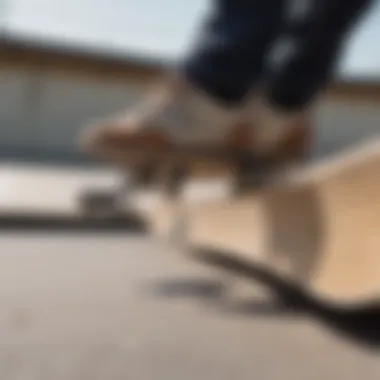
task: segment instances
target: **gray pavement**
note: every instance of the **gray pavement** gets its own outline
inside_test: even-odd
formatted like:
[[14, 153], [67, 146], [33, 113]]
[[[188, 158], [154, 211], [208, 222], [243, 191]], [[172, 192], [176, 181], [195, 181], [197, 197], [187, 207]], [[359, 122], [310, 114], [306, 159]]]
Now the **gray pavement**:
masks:
[[14, 232], [0, 235], [0, 379], [5, 380], [107, 379], [155, 380], [288, 379], [376, 380], [380, 378], [380, 352], [349, 333], [302, 309], [280, 308], [267, 290], [253, 283], [243, 284], [226, 300], [217, 272], [185, 258], [178, 252], [172, 251], [142, 237], [123, 234], [53, 232], [39, 233]]

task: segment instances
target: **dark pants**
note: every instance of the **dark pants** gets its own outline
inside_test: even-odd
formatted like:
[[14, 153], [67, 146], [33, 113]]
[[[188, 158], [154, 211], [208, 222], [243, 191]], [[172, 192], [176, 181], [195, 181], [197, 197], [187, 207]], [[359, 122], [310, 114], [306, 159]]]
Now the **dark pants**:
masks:
[[198, 43], [184, 64], [183, 69], [189, 79], [211, 95], [225, 102], [234, 103], [240, 102], [255, 85], [265, 83], [264, 92], [270, 103], [280, 108], [297, 109], [305, 107], [324, 87], [331, 77], [344, 44], [355, 23], [373, 1], [370, 0], [218, 0], [201, 33]]

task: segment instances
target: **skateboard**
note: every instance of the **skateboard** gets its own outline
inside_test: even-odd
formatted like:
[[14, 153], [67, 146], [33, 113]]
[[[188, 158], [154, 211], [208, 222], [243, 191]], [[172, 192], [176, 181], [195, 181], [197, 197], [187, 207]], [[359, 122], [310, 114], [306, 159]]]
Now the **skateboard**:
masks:
[[206, 202], [194, 202], [186, 209], [186, 231], [182, 244], [192, 250], [210, 250], [228, 254], [271, 273], [326, 305], [343, 310], [354, 310], [380, 305], [380, 139], [341, 154], [331, 159], [284, 172], [263, 187], [221, 200], [210, 200]]
[[[380, 166], [380, 142], [360, 147], [354, 152], [349, 152], [322, 163], [311, 164], [307, 162], [308, 145], [303, 142], [297, 148], [285, 149], [288, 154], [281, 154], [275, 157], [262, 157], [246, 156], [240, 150], [218, 151], [203, 150], [165, 154], [152, 150], [150, 157], [143, 153], [144, 159], [134, 161], [122, 155], [116, 164], [129, 172], [134, 186], [134, 195], [140, 196], [144, 193], [155, 193], [154, 201], [145, 209], [139, 208], [139, 202], [131, 195], [132, 205], [147, 223], [151, 233], [167, 240], [173, 240], [184, 250], [208, 249], [224, 251], [267, 270], [327, 304], [350, 309], [380, 302], [380, 256], [377, 252], [380, 242], [377, 233], [380, 223], [376, 220], [380, 210], [380, 182], [377, 177]], [[230, 189], [223, 199], [196, 200], [187, 198], [185, 189], [191, 180], [196, 181], [213, 178], [225, 178], [231, 184]]]

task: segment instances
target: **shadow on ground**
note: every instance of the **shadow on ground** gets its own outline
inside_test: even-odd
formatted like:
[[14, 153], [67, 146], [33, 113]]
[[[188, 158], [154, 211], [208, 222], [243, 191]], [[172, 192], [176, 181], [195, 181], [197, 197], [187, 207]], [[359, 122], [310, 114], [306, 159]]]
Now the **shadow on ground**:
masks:
[[204, 304], [216, 306], [216, 310], [224, 313], [237, 314], [244, 316], [271, 316], [275, 317], [282, 316], [288, 316], [293, 317], [296, 313], [296, 309], [288, 306], [285, 301], [277, 297], [275, 300], [261, 299], [251, 299], [241, 302], [231, 303], [229, 286], [223, 282], [213, 279], [196, 277], [190, 278], [175, 278], [165, 279], [153, 284], [153, 295], [157, 297], [172, 299], [186, 299], [200, 301]]
[[229, 285], [225, 282], [204, 278], [188, 278], [166, 279], [154, 284], [154, 295], [171, 299], [180, 298], [186, 298], [216, 304], [219, 312], [237, 314], [252, 317], [262, 316], [269, 317], [295, 317], [310, 316], [334, 331], [355, 343], [373, 349], [380, 349], [380, 309], [364, 309], [353, 311], [347, 311], [335, 310], [317, 302], [306, 295], [284, 283], [272, 275], [244, 262], [232, 258], [233, 256], [218, 252], [205, 251], [194, 254], [196, 259], [228, 273], [238, 274], [268, 287], [274, 297], [267, 299], [251, 299], [241, 303], [229, 302], [227, 298]]

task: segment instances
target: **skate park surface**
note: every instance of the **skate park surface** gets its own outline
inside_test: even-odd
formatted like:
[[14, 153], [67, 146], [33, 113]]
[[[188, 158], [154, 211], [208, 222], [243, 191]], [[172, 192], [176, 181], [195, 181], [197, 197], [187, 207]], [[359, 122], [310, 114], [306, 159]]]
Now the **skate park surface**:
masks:
[[[250, 379], [254, 376], [276, 380], [280, 376], [293, 379], [378, 379], [380, 375], [380, 344], [379, 313], [375, 311], [358, 315], [339, 315], [282, 292], [282, 288], [265, 281], [253, 272], [241, 279], [232, 278], [233, 287], [229, 287], [230, 275], [223, 275], [213, 267], [191, 259], [179, 249], [171, 248], [141, 232], [128, 230], [118, 231], [54, 229], [31, 230], [23, 227], [3, 230], [0, 235], [0, 299], [2, 310], [0, 321], [0, 377], [5, 380], [18, 379], [143, 379], [171, 380], [184, 379]], [[31, 204], [44, 201], [47, 192], [36, 191]], [[28, 197], [30, 185], [18, 187], [19, 195]], [[1, 203], [7, 205], [5, 197]]]
[[380, 367], [378, 346], [379, 327], [369, 316], [360, 316], [358, 320], [346, 320], [344, 316], [325, 316], [302, 306], [283, 301], [269, 293], [267, 289], [254, 281], [240, 284], [240, 288], [233, 297], [225, 298], [219, 278], [209, 267], [190, 262], [176, 252], [172, 252], [139, 234], [86, 232], [35, 232], [16, 231], [0, 235], [1, 318], [0, 323], [0, 375], [2, 379], [124, 379], [128, 378], [174, 380], [179, 379], [251, 379], [253, 375], [260, 378], [277, 379], [279, 375], [294, 379], [379, 379]]

